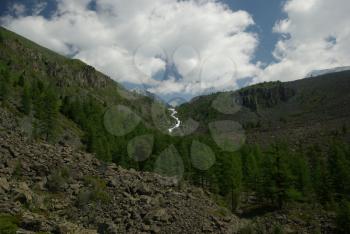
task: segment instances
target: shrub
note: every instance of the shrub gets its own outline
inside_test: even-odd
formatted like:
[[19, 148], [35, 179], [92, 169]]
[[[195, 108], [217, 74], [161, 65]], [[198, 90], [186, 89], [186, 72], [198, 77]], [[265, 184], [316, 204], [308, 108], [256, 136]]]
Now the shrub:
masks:
[[19, 222], [17, 218], [6, 214], [0, 214], [0, 233], [3, 234], [15, 234], [18, 228], [18, 226], [17, 226]]
[[69, 180], [70, 176], [69, 170], [65, 168], [59, 170], [57, 170], [52, 173], [49, 177], [48, 180], [47, 185], [46, 185], [49, 190], [53, 192], [59, 192], [64, 190], [64, 189], [67, 185], [67, 181]]
[[79, 206], [83, 206], [89, 203], [94, 202], [98, 202], [107, 203], [110, 199], [109, 195], [106, 191], [106, 183], [102, 180], [98, 178], [92, 177], [85, 177], [84, 179], [84, 183], [87, 188], [83, 189], [79, 194], [78, 197], [78, 201], [77, 201]]
[[350, 229], [350, 204], [349, 202], [344, 200], [340, 204], [337, 211], [336, 221], [337, 227], [339, 233], [348, 233], [348, 232]]

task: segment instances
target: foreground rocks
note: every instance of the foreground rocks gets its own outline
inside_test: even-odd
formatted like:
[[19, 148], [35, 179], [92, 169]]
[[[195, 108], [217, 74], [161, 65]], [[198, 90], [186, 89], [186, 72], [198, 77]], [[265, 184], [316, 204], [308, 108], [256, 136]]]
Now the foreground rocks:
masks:
[[18, 217], [19, 233], [47, 232], [52, 233], [233, 233], [239, 225], [238, 219], [227, 212], [215, 205], [205, 194], [202, 190], [184, 184], [178, 185], [172, 180], [153, 174], [126, 170], [114, 164], [103, 164], [92, 155], [77, 151], [69, 147], [63, 146], [54, 146], [38, 142], [32, 143], [20, 135], [5, 131], [0, 133], [0, 213]]

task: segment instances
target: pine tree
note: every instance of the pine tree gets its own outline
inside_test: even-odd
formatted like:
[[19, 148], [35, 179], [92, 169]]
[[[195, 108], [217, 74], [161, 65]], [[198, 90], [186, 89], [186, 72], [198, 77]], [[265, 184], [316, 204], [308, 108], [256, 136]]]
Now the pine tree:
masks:
[[350, 163], [347, 159], [347, 156], [346, 147], [338, 143], [333, 143], [330, 150], [328, 160], [330, 174], [334, 190], [338, 195], [339, 196], [349, 196], [350, 194]]
[[25, 80], [24, 73], [23, 73], [19, 76], [18, 81], [18, 85], [22, 87], [26, 86], [25, 85]]
[[1, 100], [4, 105], [8, 99], [10, 95], [10, 77], [9, 73], [7, 69], [3, 69], [0, 73], [0, 100]]
[[35, 102], [36, 108], [36, 117], [38, 118], [39, 122], [37, 126], [39, 129], [39, 133], [44, 136], [47, 141], [51, 141], [55, 139], [57, 133], [58, 127], [59, 102], [59, 99], [52, 88], [48, 87], [43, 93], [40, 98], [39, 97], [36, 104]]
[[246, 184], [247, 188], [251, 189], [252, 190], [256, 190], [258, 186], [259, 174], [259, 169], [257, 159], [257, 157], [260, 157], [260, 150], [256, 147], [252, 149], [248, 149], [248, 147], [244, 147], [241, 152], [243, 168], [244, 181]]
[[32, 105], [31, 95], [30, 92], [30, 88], [25, 84], [23, 88], [23, 91], [21, 99], [21, 103], [22, 107], [21, 108], [24, 114], [29, 115], [31, 111]]
[[243, 178], [242, 169], [242, 163], [240, 155], [236, 153], [231, 154], [224, 154], [222, 158], [221, 171], [220, 179], [221, 188], [220, 188], [222, 195], [226, 196], [227, 200], [230, 205], [233, 212], [238, 208], [240, 199], [240, 195], [242, 190], [242, 176]]
[[315, 158], [314, 166], [312, 174], [312, 182], [314, 189], [315, 192], [319, 202], [323, 203], [321, 204], [325, 204], [328, 202], [332, 200], [332, 183], [330, 173], [329, 173], [326, 161], [322, 158], [319, 157]]
[[336, 223], [337, 225], [338, 233], [348, 233], [350, 229], [350, 204], [348, 201], [344, 200], [339, 204], [339, 206], [337, 212]]

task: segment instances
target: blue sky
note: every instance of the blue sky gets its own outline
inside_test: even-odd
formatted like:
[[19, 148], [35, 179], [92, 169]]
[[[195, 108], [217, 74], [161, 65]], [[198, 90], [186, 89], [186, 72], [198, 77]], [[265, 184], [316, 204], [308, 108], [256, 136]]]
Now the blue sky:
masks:
[[[259, 34], [260, 43], [255, 56], [254, 61], [261, 61], [267, 64], [275, 60], [272, 55], [272, 52], [278, 39], [279, 35], [272, 32], [272, 28], [278, 20], [283, 18], [285, 15], [282, 10], [283, 5], [283, 1], [277, 0], [220, 0], [229, 6], [233, 11], [239, 10], [243, 10], [249, 12], [252, 16], [256, 24], [256, 25], [251, 28], [251, 30]], [[9, 9], [14, 2], [25, 4], [29, 9], [40, 1], [36, 0], [2, 0], [2, 4], [0, 6], [0, 15], [3, 15], [9, 12]], [[49, 18], [55, 10], [57, 6], [57, 2], [54, 0], [47, 0], [43, 1], [48, 3], [41, 15]], [[92, 8], [95, 5], [91, 4]], [[28, 12], [29, 15], [32, 12]]]
[[0, 6], [1, 24], [5, 27], [57, 52], [83, 61], [95, 67], [115, 80], [131, 88], [136, 87], [143, 88], [166, 99], [177, 97], [188, 99], [206, 93], [227, 90], [234, 90], [253, 83], [278, 80], [287, 81], [304, 78], [310, 71], [350, 65], [350, 0], [211, 0], [205, 1], [190, 0], [186, 1], [168, 0], [56, 0], [43, 1], [39, 0], [3, 0]]
[[256, 24], [252, 29], [259, 34], [260, 44], [257, 50], [256, 54], [255, 61], [261, 61], [267, 64], [275, 60], [273, 59], [272, 52], [278, 40], [279, 36], [277, 33], [273, 33], [273, 28], [277, 21], [286, 17], [286, 16], [282, 9], [284, 1], [278, 0], [221, 0], [225, 3], [230, 6], [233, 10], [243, 10], [249, 12], [252, 16]]

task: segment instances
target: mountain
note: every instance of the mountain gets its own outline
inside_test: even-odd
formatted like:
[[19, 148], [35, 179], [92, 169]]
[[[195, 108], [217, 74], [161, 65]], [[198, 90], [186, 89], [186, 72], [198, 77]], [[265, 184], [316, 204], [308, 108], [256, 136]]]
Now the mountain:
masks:
[[350, 70], [350, 66], [346, 66], [342, 67], [338, 67], [330, 69], [318, 70], [311, 71], [306, 77], [312, 77], [319, 76], [332, 73], [340, 72], [344, 71], [348, 71]]
[[[185, 182], [179, 186], [177, 177], [167, 177], [152, 173], [158, 155], [164, 150], [164, 144], [170, 136], [163, 135], [160, 125], [164, 121], [163, 127], [167, 131], [173, 120], [167, 120], [167, 107], [149, 95], [145, 96], [126, 90], [113, 80], [80, 61], [66, 58], [36, 44], [1, 27], [0, 32], [0, 202], [0, 233], [171, 233], [209, 232], [228, 233], [239, 227], [237, 217], [224, 208], [218, 206], [209, 198], [210, 194]], [[147, 155], [148, 139], [154, 140], [154, 155]], [[166, 165], [158, 160], [159, 170]], [[150, 157], [144, 163], [139, 157]], [[143, 172], [138, 172], [130, 168], [135, 168]]]
[[[340, 134], [349, 125], [350, 115], [350, 71], [342, 71], [290, 82], [271, 82], [254, 85], [232, 92], [219, 93], [206, 96], [198, 97], [190, 102], [179, 107], [179, 114], [183, 120], [191, 118], [200, 123], [199, 132], [208, 132], [208, 124], [213, 121], [222, 120], [236, 121], [243, 126], [246, 134], [248, 143], [267, 145], [277, 140], [283, 140], [295, 147], [301, 143], [311, 145], [318, 142], [320, 143], [328, 140], [328, 138], [336, 134]], [[345, 134], [343, 139], [350, 140], [349, 135]]]
[[155, 94], [148, 91], [144, 89], [136, 88], [132, 89], [130, 91], [139, 95], [145, 96], [151, 98], [151, 99], [160, 103], [164, 103], [162, 104], [167, 105], [164, 100], [163, 100], [158, 96]]
[[61, 56], [1, 27], [0, 32], [0, 233], [267, 233], [347, 233], [350, 227], [350, 154], [348, 125], [349, 121], [349, 70], [291, 82], [272, 82], [253, 85], [234, 92], [222, 92], [196, 98], [175, 108], [181, 125], [172, 132], [167, 131], [176, 123], [167, 106], [150, 95], [143, 95], [125, 89], [107, 76], [80, 61]]

